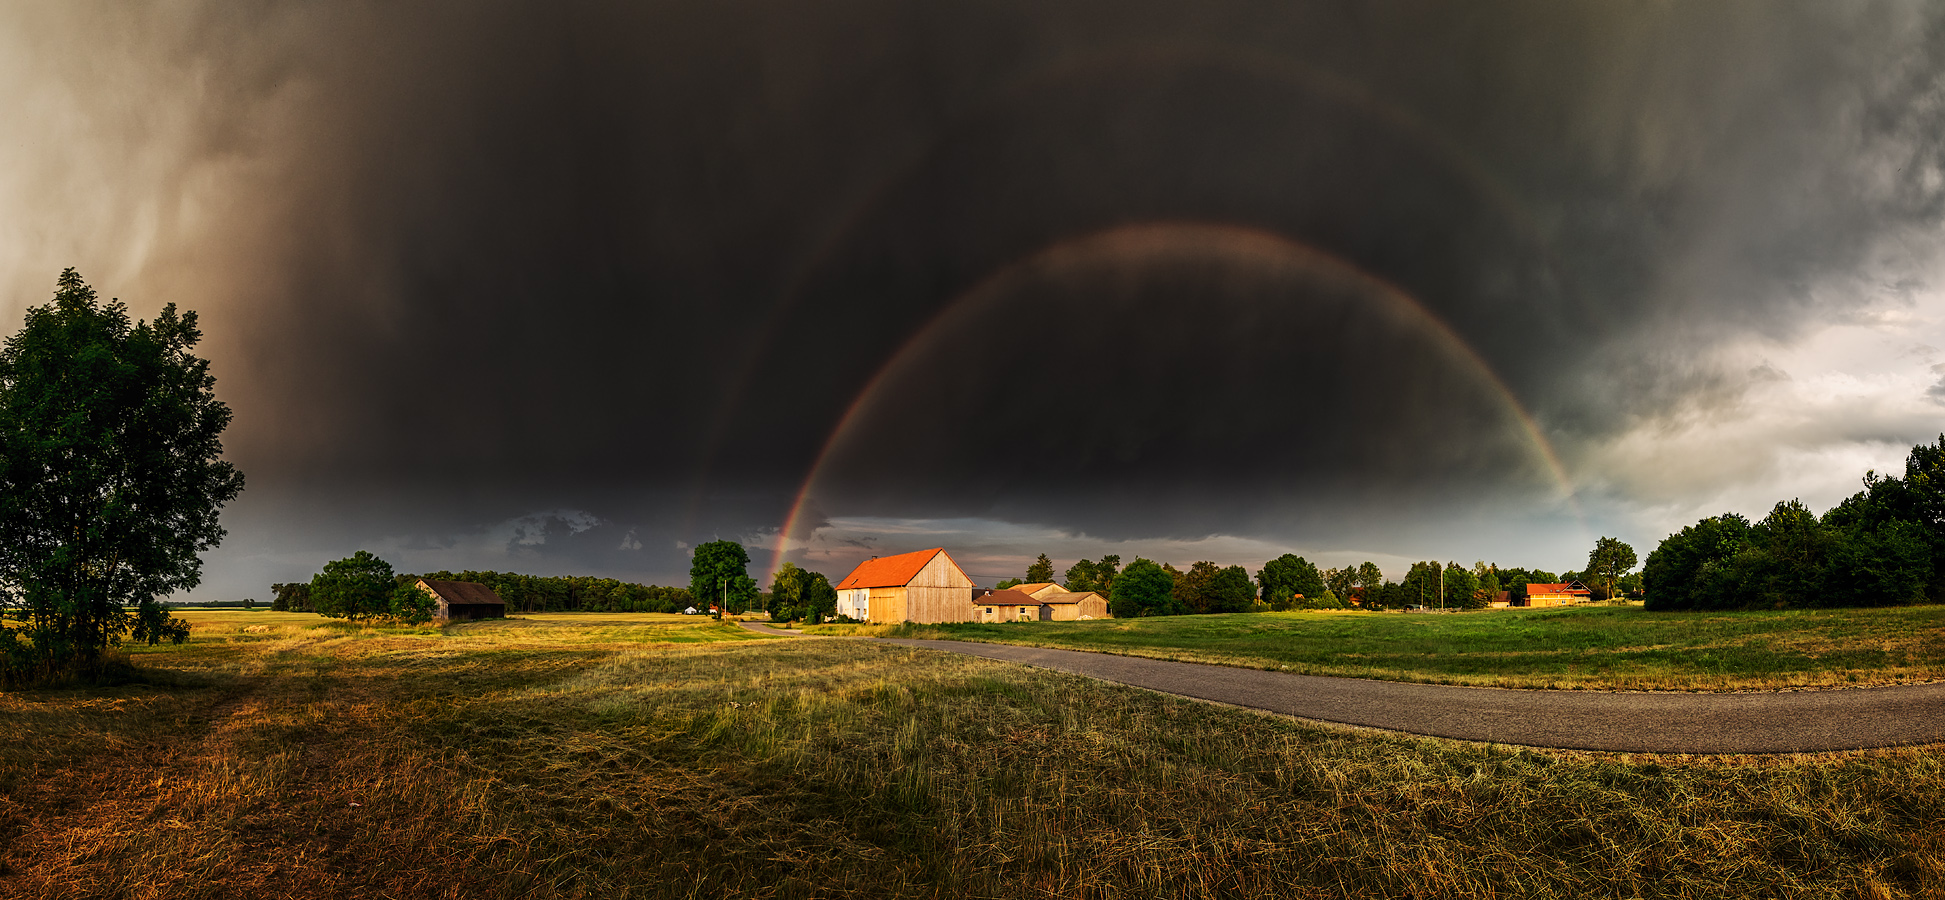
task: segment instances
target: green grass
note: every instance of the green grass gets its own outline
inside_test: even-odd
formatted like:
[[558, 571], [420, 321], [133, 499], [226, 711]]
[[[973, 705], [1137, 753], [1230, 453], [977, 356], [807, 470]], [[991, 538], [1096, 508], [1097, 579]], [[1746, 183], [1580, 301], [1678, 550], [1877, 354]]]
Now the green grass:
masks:
[[1735, 690], [1856, 686], [1945, 680], [1945, 605], [1894, 608], [1701, 613], [1652, 612], [1639, 607], [1598, 607], [1436, 614], [1337, 612], [1256, 613], [1073, 622], [970, 624], [863, 628], [840, 626], [807, 629], [812, 633], [940, 638], [1098, 651], [1311, 674], [1502, 687], [1636, 690]]
[[[1321, 727], [1008, 664], [860, 642], [759, 639], [643, 642], [599, 621], [471, 623], [440, 631], [321, 628], [298, 619], [278, 632], [194, 612], [191, 643], [130, 653], [145, 677], [123, 685], [0, 693], [0, 895], [49, 898], [114, 896], [659, 897], [1922, 897], [1945, 893], [1945, 760], [1928, 748], [1824, 756], [1664, 758], [1518, 750]], [[689, 620], [699, 636], [733, 627]]]

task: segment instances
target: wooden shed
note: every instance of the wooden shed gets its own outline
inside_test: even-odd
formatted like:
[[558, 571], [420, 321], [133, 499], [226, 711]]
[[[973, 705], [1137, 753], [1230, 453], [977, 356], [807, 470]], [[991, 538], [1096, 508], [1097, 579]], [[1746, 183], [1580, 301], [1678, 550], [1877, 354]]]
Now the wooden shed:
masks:
[[448, 620], [467, 620], [505, 617], [506, 604], [493, 590], [481, 584], [470, 582], [418, 579], [417, 586], [432, 596], [437, 604], [434, 618]]
[[1047, 610], [1047, 619], [1051, 621], [1074, 621], [1092, 619], [1113, 618], [1109, 612], [1107, 599], [1098, 592], [1077, 592], [1056, 591], [1041, 593], [1035, 597]]
[[969, 601], [975, 585], [942, 547], [864, 561], [836, 586], [838, 597], [836, 613], [871, 623], [933, 623], [973, 621], [973, 607]]

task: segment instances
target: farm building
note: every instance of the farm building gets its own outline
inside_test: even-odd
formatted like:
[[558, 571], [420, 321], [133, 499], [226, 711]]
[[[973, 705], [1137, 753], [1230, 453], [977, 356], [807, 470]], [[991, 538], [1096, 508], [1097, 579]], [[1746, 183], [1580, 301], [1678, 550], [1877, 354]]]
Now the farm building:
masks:
[[432, 596], [436, 603], [435, 618], [449, 620], [466, 620], [504, 617], [506, 604], [493, 590], [481, 584], [470, 582], [418, 579], [417, 586]]
[[1049, 619], [1049, 609], [1038, 600], [1016, 588], [985, 592], [976, 599], [973, 609], [974, 621], [989, 622], [1040, 621]]
[[1110, 618], [1107, 599], [1097, 592], [1077, 592], [1056, 591], [1039, 594], [1035, 598], [1045, 607], [1047, 619], [1053, 621], [1071, 621]]
[[1010, 589], [1037, 599], [1049, 594], [1063, 592], [1062, 588], [1057, 584], [1050, 582], [1042, 582], [1016, 585]]
[[932, 623], [972, 621], [974, 608], [970, 603], [974, 583], [941, 547], [864, 561], [837, 585], [837, 614], [872, 623]]
[[1569, 583], [1527, 584], [1527, 607], [1542, 607], [1561, 606], [1588, 602], [1590, 598], [1590, 591], [1578, 581]]

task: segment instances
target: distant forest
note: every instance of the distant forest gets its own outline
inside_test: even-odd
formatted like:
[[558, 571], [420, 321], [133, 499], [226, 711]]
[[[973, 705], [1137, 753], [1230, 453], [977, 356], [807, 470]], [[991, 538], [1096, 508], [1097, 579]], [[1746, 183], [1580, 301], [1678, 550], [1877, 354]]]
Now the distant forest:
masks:
[[[490, 571], [467, 571], [458, 572], [442, 571], [400, 576], [401, 580], [425, 579], [475, 582], [491, 588], [506, 602], [508, 613], [565, 612], [678, 612], [695, 604], [688, 588], [647, 585], [587, 576], [538, 576]], [[272, 608], [281, 611], [311, 611], [308, 582], [274, 584]]]
[[1902, 477], [1865, 472], [1862, 490], [1818, 516], [1796, 500], [1778, 502], [1766, 517], [1753, 523], [1735, 512], [1707, 518], [1664, 539], [1644, 566], [1647, 606], [1652, 609], [1727, 609], [1890, 605], [1945, 600], [1945, 434], [1934, 444], [1920, 444], [1910, 450]]

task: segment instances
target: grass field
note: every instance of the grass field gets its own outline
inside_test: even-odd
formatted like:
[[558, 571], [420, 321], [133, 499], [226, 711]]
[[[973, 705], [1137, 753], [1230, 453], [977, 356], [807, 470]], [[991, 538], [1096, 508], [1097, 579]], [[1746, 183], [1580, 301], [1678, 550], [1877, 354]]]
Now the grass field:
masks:
[[1945, 605], [1878, 609], [1804, 610], [1713, 613], [1648, 611], [1639, 607], [1594, 607], [1439, 614], [1339, 612], [1258, 613], [1094, 621], [885, 627], [823, 626], [810, 632], [955, 639], [1098, 651], [1311, 674], [1502, 687], [1632, 690], [1734, 690], [1863, 686], [1945, 680]]
[[693, 617], [551, 616], [432, 629], [360, 629], [287, 613], [190, 612], [191, 642], [130, 653], [142, 676], [120, 685], [0, 693], [0, 894], [9, 897], [939, 897], [1921, 897], [1945, 893], [1945, 762], [1928, 748], [1807, 757], [1651, 758], [1516, 750], [1320, 727], [997, 662], [857, 642], [766, 639]]

